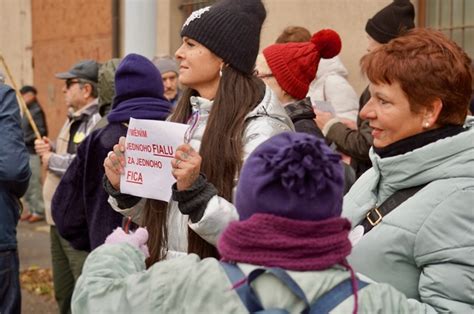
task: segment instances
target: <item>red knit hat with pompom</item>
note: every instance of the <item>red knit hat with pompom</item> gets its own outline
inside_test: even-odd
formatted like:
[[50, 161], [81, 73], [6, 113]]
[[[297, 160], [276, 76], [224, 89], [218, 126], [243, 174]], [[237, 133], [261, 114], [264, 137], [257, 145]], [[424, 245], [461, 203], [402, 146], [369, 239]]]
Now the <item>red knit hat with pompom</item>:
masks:
[[263, 54], [269, 67], [281, 88], [293, 97], [299, 100], [305, 98], [310, 84], [315, 78], [320, 58], [330, 59], [338, 55], [341, 49], [341, 40], [339, 36], [335, 31], [329, 29], [325, 29], [318, 32], [313, 35], [310, 42], [305, 42], [278, 44], [271, 45], [263, 50]]

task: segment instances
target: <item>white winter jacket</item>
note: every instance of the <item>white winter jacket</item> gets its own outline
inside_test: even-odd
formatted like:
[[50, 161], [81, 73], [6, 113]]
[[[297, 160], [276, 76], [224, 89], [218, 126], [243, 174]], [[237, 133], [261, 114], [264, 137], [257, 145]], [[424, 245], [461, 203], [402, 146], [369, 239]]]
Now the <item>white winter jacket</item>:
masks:
[[337, 117], [344, 118], [356, 121], [359, 108], [358, 96], [347, 80], [348, 71], [341, 62], [340, 58], [336, 56], [336, 57], [329, 59], [321, 59], [319, 63], [318, 70], [315, 78], [310, 85], [307, 96], [310, 97], [314, 106], [314, 101], [327, 101], [334, 107]]

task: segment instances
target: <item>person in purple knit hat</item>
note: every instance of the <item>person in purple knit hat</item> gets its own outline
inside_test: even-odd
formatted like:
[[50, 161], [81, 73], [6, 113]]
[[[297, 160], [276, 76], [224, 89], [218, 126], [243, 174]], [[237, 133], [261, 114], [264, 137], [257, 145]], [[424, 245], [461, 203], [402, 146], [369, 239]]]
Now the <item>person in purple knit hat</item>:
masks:
[[[115, 228], [121, 225], [123, 217], [111, 208], [107, 201], [108, 196], [103, 187], [102, 179], [104, 174], [103, 161], [107, 154], [120, 137], [127, 133], [129, 118], [165, 120], [171, 111], [172, 106], [163, 95], [164, 90], [160, 72], [147, 58], [136, 54], [129, 54], [121, 62], [115, 75], [115, 86], [116, 94], [112, 104], [112, 109], [107, 118], [109, 123], [104, 128], [93, 131], [78, 147], [77, 154], [60, 181], [52, 200], [52, 214], [57, 230], [65, 242], [69, 243], [74, 249], [79, 250], [85, 255], [103, 243], [108, 234]], [[83, 260], [76, 262], [62, 260], [63, 264], [72, 265], [77, 272], [70, 273], [72, 278], [67, 280], [58, 275], [54, 277], [55, 286], [60, 292], [55, 295], [66, 296], [60, 299], [61, 314], [70, 312], [70, 300], [74, 286], [74, 281], [79, 276]]]
[[274, 136], [263, 143], [252, 152], [243, 167], [237, 189], [235, 206], [240, 217], [238, 221], [231, 222], [221, 235], [218, 246], [222, 261], [211, 258], [201, 259], [195, 254], [156, 263], [146, 270], [145, 259], [148, 255], [147, 241], [148, 231], [140, 227], [135, 233], [127, 234], [119, 227], [107, 238], [106, 243], [90, 254], [75, 289], [72, 304], [73, 312], [80, 313], [127, 310], [138, 313], [160, 312], [165, 313], [195, 312], [200, 313], [240, 313], [279, 309], [281, 313], [307, 312], [310, 308], [318, 313], [326, 313], [333, 310], [339, 313], [409, 312], [410, 308], [404, 296], [387, 284], [368, 284], [358, 279], [345, 259], [352, 249], [348, 236], [350, 223], [341, 217], [343, 190], [343, 171], [340, 159], [322, 140], [307, 134], [287, 132]]
[[173, 106], [164, 96], [164, 89], [160, 73], [153, 63], [143, 56], [136, 54], [128, 54], [119, 65], [115, 77], [115, 86], [116, 94], [114, 98], [111, 111], [107, 117], [109, 123], [105, 128], [97, 130], [90, 134], [79, 147], [75, 158], [63, 177], [54, 195], [52, 203], [52, 214], [59, 232], [77, 250], [91, 251], [103, 243], [108, 234], [115, 228], [121, 225], [123, 216], [112, 209], [107, 200], [109, 196], [104, 190], [102, 181], [104, 173], [103, 162], [108, 153], [121, 136], [126, 135], [130, 118], [142, 119], [165, 120], [171, 112]]

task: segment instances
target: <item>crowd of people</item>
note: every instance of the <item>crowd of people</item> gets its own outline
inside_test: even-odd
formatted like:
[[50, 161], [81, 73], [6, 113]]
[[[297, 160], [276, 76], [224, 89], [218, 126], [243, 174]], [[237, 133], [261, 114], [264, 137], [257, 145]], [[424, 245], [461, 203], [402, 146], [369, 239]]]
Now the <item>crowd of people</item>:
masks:
[[[35, 134], [29, 120], [21, 117], [14, 90], [0, 82], [0, 125], [5, 133], [0, 142], [4, 152], [0, 158], [0, 313], [21, 313], [16, 225], [19, 219], [33, 223], [45, 218], [50, 228], [54, 290], [60, 313], [128, 312], [285, 313], [402, 313], [473, 312], [474, 243], [472, 202], [474, 198], [474, 119], [472, 115], [472, 59], [453, 41], [435, 30], [414, 27], [415, 7], [407, 0], [395, 0], [366, 21], [367, 52], [360, 60], [360, 68], [370, 83], [359, 98], [347, 80], [347, 71], [338, 55], [344, 43], [335, 30], [325, 29], [311, 33], [303, 27], [287, 27], [274, 43], [260, 49], [260, 34], [267, 12], [261, 0], [219, 0], [213, 5], [191, 13], [181, 29], [182, 44], [173, 56], [160, 56], [150, 60], [136, 53], [102, 63], [84, 59], [56, 77], [62, 81], [68, 115], [55, 142], [48, 138], [46, 121], [33, 86], [25, 86], [19, 90], [41, 134]], [[186, 137], [174, 153], [171, 163], [175, 183], [171, 186], [171, 200], [165, 201], [123, 193], [120, 184], [125, 166], [125, 138], [130, 118], [168, 121], [190, 125]], [[41, 169], [47, 172], [42, 185]]]

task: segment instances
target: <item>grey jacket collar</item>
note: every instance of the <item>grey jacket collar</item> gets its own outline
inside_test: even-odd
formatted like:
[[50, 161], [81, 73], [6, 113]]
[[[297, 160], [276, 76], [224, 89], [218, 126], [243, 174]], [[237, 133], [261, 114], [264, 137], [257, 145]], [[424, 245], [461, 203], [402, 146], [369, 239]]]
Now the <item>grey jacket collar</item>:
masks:
[[471, 128], [461, 133], [451, 137], [444, 138], [404, 154], [381, 159], [371, 148], [369, 154], [372, 161], [374, 174], [377, 178], [374, 182], [373, 191], [379, 191], [379, 199], [384, 199], [397, 190], [427, 183], [436, 180], [446, 179], [458, 177], [470, 178], [474, 178], [474, 168], [466, 166], [474, 163], [474, 148], [472, 144], [474, 137], [474, 128]]
[[205, 98], [198, 96], [192, 96], [190, 97], [190, 101], [192, 108], [192, 112], [199, 111], [200, 113], [207, 112], [205, 113], [210, 113], [213, 104], [213, 100], [209, 100]]
[[68, 115], [69, 119], [79, 120], [83, 118], [81, 117], [87, 116], [91, 116], [99, 112], [99, 105], [98, 100], [97, 98], [92, 101], [92, 102], [88, 104], [84, 107], [77, 111], [73, 112], [69, 112]]

